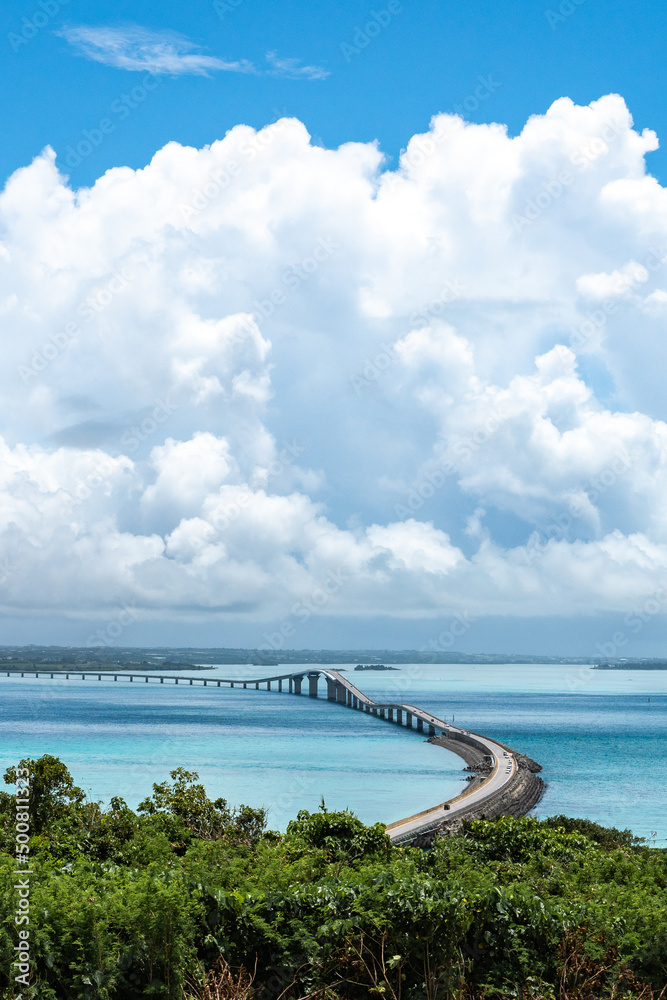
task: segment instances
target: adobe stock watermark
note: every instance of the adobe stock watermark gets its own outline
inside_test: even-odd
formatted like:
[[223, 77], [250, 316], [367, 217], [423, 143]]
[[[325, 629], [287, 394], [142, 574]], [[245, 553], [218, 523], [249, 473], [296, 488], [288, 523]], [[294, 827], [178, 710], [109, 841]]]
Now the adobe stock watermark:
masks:
[[[460, 471], [456, 463], [447, 461], [425, 473], [421, 480], [409, 487], [405, 503], [397, 503], [394, 507], [395, 514], [401, 518], [411, 517], [416, 513], [443, 488], [449, 479]], [[487, 416], [484, 422], [471, 433], [455, 443], [453, 447], [454, 456], [462, 461], [469, 460], [494, 436], [501, 426], [505, 415], [503, 408], [499, 408]]]
[[70, 0], [40, 0], [30, 17], [24, 16], [22, 20], [20, 32], [8, 32], [7, 39], [12, 49], [16, 54], [45, 28], [49, 26], [55, 17], [60, 13], [62, 8], [70, 3]]
[[220, 20], [223, 22], [227, 14], [233, 13], [243, 4], [244, 0], [213, 0], [213, 8]]
[[168, 421], [178, 408], [178, 404], [171, 402], [168, 396], [163, 399], [158, 399], [150, 411], [137, 425], [133, 425], [124, 432], [121, 438], [121, 443], [128, 453], [136, 452], [144, 442], [154, 435], [158, 429]]
[[360, 26], [356, 26], [353, 37], [351, 42], [341, 42], [340, 49], [345, 60], [349, 65], [353, 58], [361, 54], [383, 31], [387, 29], [397, 15], [404, 11], [403, 3], [399, 0], [389, 0], [385, 8], [379, 11], [369, 10], [369, 20]]
[[311, 278], [324, 262], [328, 261], [341, 246], [330, 237], [319, 239], [309, 254], [300, 260], [287, 267], [281, 274], [281, 284], [274, 288], [263, 300], [255, 300], [252, 304], [254, 308], [252, 315], [256, 322], [270, 318], [278, 307], [285, 305], [291, 294], [298, 290], [302, 284]]
[[[402, 172], [407, 168], [413, 169], [422, 165], [451, 135], [451, 127], [448, 121], [442, 121], [439, 117], [436, 129], [428, 133], [412, 138], [407, 149], [400, 156], [400, 169], [384, 175], [383, 184], [390, 190], [394, 190], [402, 179]], [[479, 75], [475, 86], [460, 102], [447, 109], [443, 114], [463, 117], [467, 114], [472, 114], [503, 85], [493, 78], [492, 72], [485, 76]]]
[[14, 916], [14, 924], [17, 930], [18, 942], [14, 947], [15, 957], [12, 967], [16, 974], [13, 978], [19, 989], [16, 1000], [20, 1000], [21, 996], [20, 987], [30, 988], [30, 877], [33, 873], [31, 869], [29, 855], [30, 828], [31, 778], [29, 768], [17, 766], [15, 782], [16, 787], [15, 800], [15, 870], [16, 881], [13, 887], [17, 894], [17, 904]]
[[100, 147], [109, 135], [114, 133], [119, 123], [125, 121], [163, 82], [161, 78], [149, 72], [144, 75], [141, 84], [137, 84], [128, 92], [124, 92], [111, 103], [108, 114], [100, 118], [92, 128], [83, 129], [76, 141], [66, 147], [63, 159], [68, 169], [74, 170], [96, 150]]
[[663, 614], [667, 611], [667, 581], [663, 581], [652, 596], [646, 599], [643, 604], [626, 614], [623, 620], [626, 630], [620, 629], [612, 634], [606, 642], [596, 643], [596, 648], [600, 656], [608, 660], [616, 659], [629, 641], [629, 635], [636, 635], [641, 632], [645, 625], [658, 615]]
[[448, 627], [438, 635], [420, 648], [420, 653], [431, 653], [431, 662], [437, 662], [437, 654], [447, 652], [452, 649], [456, 642], [465, 635], [478, 619], [465, 610], [453, 616]]
[[534, 224], [575, 182], [585, 169], [603, 155], [609, 152], [609, 143], [613, 137], [621, 134], [627, 127], [625, 123], [610, 121], [605, 124], [599, 136], [593, 137], [569, 155], [569, 161], [574, 169], [564, 168], [547, 180], [542, 183], [538, 191], [525, 203], [523, 214], [513, 213], [512, 223], [515, 234], [521, 235], [523, 231]]
[[260, 652], [283, 649], [286, 640], [294, 637], [299, 627], [307, 623], [313, 615], [318, 614], [325, 605], [343, 588], [350, 578], [350, 573], [340, 568], [336, 571], [330, 570], [326, 575], [323, 581], [313, 589], [309, 596], [296, 603], [292, 608], [290, 615], [284, 620], [276, 631], [264, 635], [265, 642], [257, 648]]
[[[574, 349], [581, 349], [592, 341], [604, 328], [609, 317], [615, 315], [619, 310], [621, 304], [617, 298], [606, 297], [596, 309], [590, 310], [586, 313], [583, 319], [570, 329], [569, 345]], [[618, 296], [623, 296], [636, 290], [639, 286], [647, 281], [650, 273], [656, 272], [664, 263], [666, 250], [652, 247], [643, 262], [639, 264], [635, 262], [628, 270], [619, 274], [615, 282], [614, 292]]]
[[[534, 531], [523, 551], [525, 560], [530, 564], [545, 554], [551, 541], [558, 540], [566, 540], [572, 526], [586, 514], [590, 505], [594, 505], [599, 500], [629, 472], [632, 467], [632, 463], [627, 453], [619, 451], [609, 465], [585, 483], [579, 492], [579, 497], [572, 497], [569, 502], [567, 511], [556, 515], [546, 529]], [[583, 494], [587, 497], [588, 503], [583, 500]]]
[[366, 358], [360, 372], [350, 376], [350, 382], [358, 398], [366, 388], [374, 384], [388, 368], [400, 359], [396, 347], [396, 343], [390, 344], [382, 343], [378, 352], [370, 358]]
[[[232, 159], [209, 173], [208, 179], [194, 190], [187, 201], [179, 205], [179, 210], [184, 221], [189, 222], [198, 216], [223, 194], [243, 171], [243, 164], [236, 159]], [[283, 121], [277, 121], [260, 130], [240, 147], [240, 153], [246, 165], [252, 162], [256, 157], [269, 148], [276, 136], [284, 131]]]
[[136, 609], [135, 601], [123, 604], [113, 620], [103, 629], [99, 629], [87, 638], [83, 645], [93, 647], [111, 647], [117, 645], [117, 640], [128, 628], [139, 620], [139, 614]]
[[[390, 344], [381, 342], [379, 351], [371, 357], [366, 358], [360, 371], [350, 376], [350, 383], [357, 397], [376, 382], [399, 358], [397, 347], [397, 342]], [[422, 328], [442, 315], [447, 305], [459, 298], [463, 292], [464, 286], [456, 278], [445, 282], [438, 296], [429, 303], [412, 313], [410, 321], [415, 329]]]
[[[209, 523], [218, 531], [223, 531], [239, 518], [244, 510], [248, 510], [252, 505], [255, 495], [251, 490], [244, 490], [237, 493], [234, 500], [221, 509], [216, 509], [215, 513], [209, 518]], [[267, 485], [272, 478], [276, 478], [283, 474], [293, 463], [295, 459], [305, 452], [305, 446], [299, 445], [295, 440], [284, 445], [275, 459], [271, 461], [267, 467]], [[207, 543], [202, 541], [201, 547]]]
[[422, 328], [430, 324], [433, 320], [441, 317], [446, 310], [447, 306], [461, 297], [465, 291], [465, 284], [457, 278], [445, 281], [437, 297], [411, 314], [410, 321], [414, 328]]
[[[62, 329], [50, 335], [40, 348], [35, 348], [27, 362], [18, 366], [18, 372], [24, 385], [28, 385], [32, 379], [37, 378], [48, 368], [50, 364], [71, 347], [81, 333], [81, 325], [75, 321], [70, 321], [64, 325]], [[103, 311], [109, 306], [116, 296], [126, 290], [136, 277], [136, 273], [128, 267], [122, 267], [107, 281], [85, 297], [76, 308], [76, 315], [89, 322], [94, 322]]]
[[556, 30], [558, 25], [567, 21], [577, 10], [581, 6], [587, 1], [585, 0], [562, 0], [555, 11], [551, 8], [545, 9], [544, 14], [552, 31]]

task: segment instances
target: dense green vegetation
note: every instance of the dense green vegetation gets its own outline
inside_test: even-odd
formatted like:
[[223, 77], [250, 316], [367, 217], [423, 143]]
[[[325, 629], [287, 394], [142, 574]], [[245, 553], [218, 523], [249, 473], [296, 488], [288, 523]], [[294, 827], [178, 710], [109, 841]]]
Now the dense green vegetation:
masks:
[[[347, 812], [300, 812], [283, 836], [266, 830], [263, 811], [209, 800], [194, 774], [178, 768], [134, 811], [115, 798], [106, 810], [85, 798], [60, 760], [47, 756], [20, 764], [31, 773], [30, 910], [31, 988], [13, 982], [18, 931], [14, 921], [17, 901], [15, 857], [16, 805], [13, 793], [0, 791], [0, 997], [64, 998], [195, 998], [203, 1000], [388, 997], [397, 1000], [456, 998], [584, 1000], [629, 997], [651, 1000], [667, 993], [667, 853], [636, 843], [630, 834], [559, 816], [543, 823], [530, 819], [474, 822], [429, 850], [392, 848], [381, 825], [367, 827]], [[10, 768], [4, 779], [12, 785], [18, 773]]]

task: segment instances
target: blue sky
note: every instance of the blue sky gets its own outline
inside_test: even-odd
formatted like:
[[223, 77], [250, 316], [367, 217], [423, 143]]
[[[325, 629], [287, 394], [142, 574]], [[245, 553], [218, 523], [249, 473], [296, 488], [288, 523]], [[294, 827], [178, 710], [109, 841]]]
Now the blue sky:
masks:
[[3, 80], [0, 218], [0, 642], [169, 643], [267, 646], [408, 646], [616, 656], [662, 654], [667, 603], [667, 337], [667, 162], [658, 142], [666, 135], [665, 5], [608, 0], [445, 4], [422, 0], [271, 4], [261, 0], [196, 0], [190, 4], [11, 0], [0, 11]]
[[[667, 14], [663, 3], [622, 0], [565, 0], [551, 4], [544, 0], [479, 0], [473, 3], [442, 3], [435, 0], [406, 0], [368, 45], [350, 53], [357, 31], [373, 20], [372, 10], [387, 22], [387, 5], [345, 0], [323, 4], [257, 1], [193, 0], [189, 3], [109, 2], [102, 0], [49, 0], [46, 15], [35, 0], [7, 0], [0, 13], [0, 36], [4, 38], [1, 173], [4, 178], [50, 143], [65, 168], [64, 153], [109, 114], [112, 103], [138, 83], [136, 76], [82, 57], [59, 33], [69, 26], [141, 26], [159, 32], [177, 32], [211, 58], [252, 62], [259, 72], [247, 74], [212, 70], [209, 77], [185, 75], [164, 80], [165, 85], [142, 102], [71, 175], [76, 186], [89, 184], [111, 165], [143, 166], [169, 140], [201, 147], [241, 122], [259, 128], [283, 114], [300, 118], [316, 140], [331, 148], [347, 141], [378, 141], [386, 154], [395, 158], [415, 132], [425, 131], [433, 114], [460, 106], [488, 74], [501, 85], [477, 108], [468, 100], [465, 115], [472, 122], [502, 121], [516, 134], [531, 114], [541, 114], [555, 100], [564, 95], [583, 105], [610, 91], [623, 94], [639, 129], [648, 126], [665, 135], [667, 71], [663, 46]], [[273, 51], [281, 58], [322, 67], [329, 75], [323, 80], [281, 78], [267, 74], [266, 53]], [[664, 153], [655, 152], [649, 166], [659, 176], [665, 175]], [[27, 44], [22, 44], [23, 34], [34, 34]]]

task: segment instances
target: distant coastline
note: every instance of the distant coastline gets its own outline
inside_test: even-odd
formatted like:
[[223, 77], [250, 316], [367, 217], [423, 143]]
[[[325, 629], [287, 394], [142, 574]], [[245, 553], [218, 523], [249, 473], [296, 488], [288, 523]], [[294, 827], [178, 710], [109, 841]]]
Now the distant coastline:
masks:
[[437, 665], [526, 665], [530, 664], [590, 666], [595, 669], [667, 670], [667, 660], [658, 658], [628, 658], [621, 661], [597, 657], [530, 655], [511, 653], [466, 653], [458, 651], [367, 649], [279, 649], [231, 647], [124, 647], [120, 646], [82, 647], [28, 645], [24, 646], [0, 646], [0, 662], [19, 663], [77, 667], [85, 665], [118, 665], [156, 669], [184, 668], [195, 669], [218, 665], [295, 666], [304, 664], [362, 666], [374, 669], [404, 664]]

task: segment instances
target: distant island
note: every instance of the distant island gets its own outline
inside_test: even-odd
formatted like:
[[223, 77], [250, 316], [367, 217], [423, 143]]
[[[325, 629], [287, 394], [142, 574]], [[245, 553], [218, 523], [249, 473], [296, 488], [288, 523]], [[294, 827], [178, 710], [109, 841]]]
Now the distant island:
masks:
[[592, 669], [599, 670], [667, 670], [667, 660], [644, 660], [640, 661], [628, 660], [626, 661], [616, 661], [606, 662], [594, 665]]
[[357, 671], [383, 671], [396, 670], [400, 669], [394, 666], [389, 666], [382, 664], [368, 664], [364, 665], [360, 664], [357, 664], [354, 669]]

